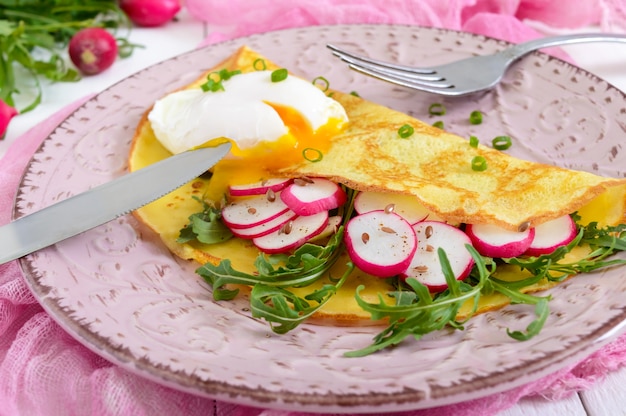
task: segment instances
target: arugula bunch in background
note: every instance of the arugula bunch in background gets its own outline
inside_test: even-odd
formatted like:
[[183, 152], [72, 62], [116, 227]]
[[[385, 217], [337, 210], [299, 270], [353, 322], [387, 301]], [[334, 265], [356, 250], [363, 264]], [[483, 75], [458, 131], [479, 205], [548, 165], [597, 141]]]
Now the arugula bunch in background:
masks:
[[[0, 99], [10, 106], [16, 107], [16, 97], [22, 95], [27, 103], [18, 112], [23, 113], [34, 109], [41, 101], [41, 80], [46, 79], [55, 82], [71, 82], [79, 80], [81, 76], [77, 70], [67, 63], [66, 47], [71, 39], [79, 30], [90, 27], [99, 27], [116, 30], [120, 28], [130, 29], [131, 25], [126, 15], [119, 7], [116, 0], [0, 0]], [[134, 46], [123, 37], [116, 37], [120, 45], [119, 55], [123, 57], [130, 55]], [[23, 92], [20, 88], [29, 90]]]

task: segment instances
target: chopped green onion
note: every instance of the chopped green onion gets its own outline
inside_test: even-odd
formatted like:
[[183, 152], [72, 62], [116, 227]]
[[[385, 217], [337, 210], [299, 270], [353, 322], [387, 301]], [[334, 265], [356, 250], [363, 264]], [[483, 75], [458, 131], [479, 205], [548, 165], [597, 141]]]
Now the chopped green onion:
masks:
[[474, 148], [478, 147], [479, 141], [477, 137], [475, 136], [470, 136], [469, 141], [470, 146]]
[[325, 78], [321, 76], [319, 76], [314, 79], [313, 79], [312, 83], [317, 86], [323, 91], [326, 92], [329, 88], [329, 81]]
[[222, 69], [217, 73], [221, 80], [225, 80], [223, 81], [229, 80], [232, 76], [236, 75], [241, 74], [241, 70], [236, 70], [230, 71], [227, 69]]
[[199, 87], [205, 92], [212, 92], [223, 91], [224, 89], [223, 85], [221, 80], [217, 81], [210, 77], [210, 75], [209, 74], [207, 81]]
[[483, 171], [487, 169], [487, 163], [486, 159], [482, 156], [476, 156], [472, 159], [471, 164], [472, 170], [477, 171]]
[[266, 70], [267, 68], [267, 66], [264, 60], [265, 59], [259, 58], [253, 62], [253, 68], [258, 71]]
[[359, 92], [353, 91], [352, 92], [351, 90], [350, 95], [352, 95], [356, 97], [360, 97], [361, 96], [357, 93]]
[[288, 77], [288, 73], [287, 69], [283, 68], [275, 70], [271, 73], [271, 81], [275, 83], [283, 81]]
[[475, 125], [481, 124], [482, 122], [482, 112], [475, 110], [477, 111], [472, 111], [469, 117], [469, 120], [470, 124]]
[[405, 124], [399, 128], [398, 131], [398, 135], [402, 138], [407, 138], [414, 134], [414, 128], [408, 124]]
[[512, 143], [511, 138], [508, 136], [496, 136], [492, 141], [492, 147], [498, 150], [505, 150], [511, 147]]
[[[313, 148], [306, 148], [302, 150], [302, 155], [307, 161], [315, 163], [321, 161], [323, 158], [323, 154], [320, 150]], [[316, 156], [314, 157], [309, 156], [309, 153], [312, 153]]]
[[431, 125], [434, 127], [436, 127], [440, 129], [444, 129], [444, 122], [440, 120], [441, 121], [437, 121]]
[[228, 69], [223, 69], [219, 71], [213, 72], [207, 75], [207, 81], [199, 87], [205, 92], [215, 92], [220, 90], [224, 90], [222, 82], [229, 79], [234, 75], [241, 74], [240, 70], [229, 71]]
[[446, 114], [446, 109], [443, 104], [439, 103], [434, 103], [430, 105], [428, 110], [430, 115], [436, 115], [440, 116]]

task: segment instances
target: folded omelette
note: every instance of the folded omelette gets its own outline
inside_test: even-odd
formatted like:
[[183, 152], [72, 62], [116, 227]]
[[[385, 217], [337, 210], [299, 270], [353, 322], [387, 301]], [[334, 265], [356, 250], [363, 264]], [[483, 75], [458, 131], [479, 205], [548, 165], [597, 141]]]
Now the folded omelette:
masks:
[[[433, 214], [450, 223], [491, 224], [512, 230], [538, 225], [566, 214], [580, 212], [585, 222], [597, 221], [601, 224], [626, 224], [626, 179], [611, 178], [518, 159], [486, 146], [471, 147], [467, 140], [404, 114], [350, 94], [333, 91], [331, 96], [343, 106], [349, 118], [349, 123], [323, 146], [323, 157], [313, 162], [303, 157], [293, 158], [267, 168], [267, 177], [323, 177], [357, 190], [412, 195]], [[195, 197], [205, 198], [215, 186], [210, 177], [200, 177], [159, 200], [135, 211], [137, 218], [154, 230], [173, 253], [185, 259], [192, 259], [202, 264], [208, 262], [216, 264], [222, 259], [231, 259], [234, 269], [254, 273], [254, 261], [260, 251], [248, 240], [234, 238], [222, 243], [207, 245], [196, 241], [182, 244], [177, 242], [180, 231], [188, 223], [190, 215], [201, 210]], [[355, 304], [354, 295], [357, 285], [364, 284], [367, 290], [360, 295], [374, 299], [378, 293], [390, 290], [388, 281], [367, 275], [357, 269], [338, 294], [316, 314], [317, 318], [337, 324], [360, 324], [369, 317]], [[149, 109], [138, 126], [129, 156], [129, 167], [132, 171], [172, 155], [157, 140], [148, 119]], [[186, 88], [198, 88], [207, 80], [207, 74], [224, 69], [246, 72], [255, 71], [255, 63], [262, 59], [268, 69], [278, 69], [277, 65], [247, 47], [243, 47]], [[480, 311], [495, 309], [508, 304], [506, 296], [496, 295], [481, 297]], [[475, 156], [483, 157], [488, 167], [483, 171], [472, 170], [471, 161]], [[406, 138], [398, 137], [399, 128], [406, 125], [413, 127], [413, 134]], [[523, 290], [534, 291], [550, 287], [553, 283], [541, 282]], [[340, 259], [331, 273], [339, 274], [343, 263]]]

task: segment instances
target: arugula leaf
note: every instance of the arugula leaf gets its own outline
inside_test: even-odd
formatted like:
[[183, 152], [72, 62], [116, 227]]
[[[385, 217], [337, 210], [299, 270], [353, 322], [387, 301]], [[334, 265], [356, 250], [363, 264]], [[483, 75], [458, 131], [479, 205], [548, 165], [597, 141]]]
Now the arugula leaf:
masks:
[[[501, 259], [506, 263], [518, 266], [522, 269], [530, 271], [533, 277], [515, 282], [506, 282], [492, 278], [496, 282], [509, 288], [521, 288], [537, 282], [543, 278], [553, 281], [561, 281], [574, 274], [585, 273], [618, 265], [626, 264], [626, 259], [617, 258], [610, 260], [605, 259], [616, 252], [626, 250], [626, 224], [598, 228], [595, 222], [583, 227], [579, 226], [579, 231], [575, 239], [567, 245], [557, 248], [553, 253], [534, 257], [523, 257], [507, 259]], [[561, 260], [576, 246], [587, 244], [593, 249], [590, 253], [576, 262], [566, 263]]]
[[528, 325], [525, 333], [520, 331], [512, 331], [507, 328], [507, 334], [516, 340], [523, 341], [530, 339], [540, 332], [549, 314], [549, 307], [548, 302], [551, 298], [550, 296], [542, 297], [521, 293], [511, 289], [492, 281], [492, 284], [497, 291], [509, 297], [512, 303], [535, 305], [535, 313], [537, 318]]
[[250, 286], [261, 284], [266, 286], [282, 288], [307, 286], [314, 282], [326, 273], [336, 261], [341, 252], [344, 227], [342, 225], [324, 246], [306, 243], [289, 256], [260, 254], [254, 262], [258, 273], [253, 275], [241, 272], [232, 268], [230, 260], [224, 259], [217, 265], [208, 262], [195, 271], [212, 286], [214, 299], [218, 300], [225, 299], [232, 299], [239, 291], [223, 288], [229, 284], [242, 284]]
[[398, 344], [411, 334], [416, 340], [430, 332], [441, 329], [448, 325], [457, 326], [456, 316], [461, 306], [469, 299], [473, 298], [476, 305], [481, 290], [490, 273], [487, 269], [485, 259], [470, 245], [465, 246], [474, 259], [479, 275], [479, 280], [475, 287], [455, 279], [444, 249], [438, 248], [438, 255], [446, 281], [449, 287], [439, 295], [433, 296], [429, 292], [428, 288], [413, 278], [407, 279], [406, 283], [410, 286], [415, 295], [408, 295], [395, 293], [391, 294], [396, 300], [396, 305], [387, 305], [379, 293], [379, 303], [369, 303], [360, 297], [360, 292], [364, 289], [362, 285], [357, 288], [356, 301], [365, 311], [369, 312], [374, 320], [389, 319], [389, 325], [381, 332], [374, 337], [372, 344], [361, 349], [347, 352], [343, 355], [350, 357], [358, 357], [367, 355], [388, 347]]
[[[297, 296], [291, 292], [281, 287], [270, 286], [260, 283], [256, 284], [252, 289], [250, 303], [253, 317], [262, 318], [269, 322], [274, 333], [283, 334], [293, 329], [313, 315], [317, 311], [338, 291], [354, 268], [353, 263], [348, 263], [348, 268], [342, 277], [333, 285], [327, 284], [307, 295], [303, 298]], [[318, 304], [312, 306], [308, 301], [313, 301]]]
[[184, 228], [180, 230], [179, 238], [177, 240], [178, 243], [185, 243], [196, 240], [205, 244], [213, 244], [225, 241], [233, 237], [232, 233], [225, 224], [221, 220], [221, 211], [203, 200], [194, 196], [192, 197], [203, 205], [203, 211], [196, 213], [189, 216], [189, 222]]

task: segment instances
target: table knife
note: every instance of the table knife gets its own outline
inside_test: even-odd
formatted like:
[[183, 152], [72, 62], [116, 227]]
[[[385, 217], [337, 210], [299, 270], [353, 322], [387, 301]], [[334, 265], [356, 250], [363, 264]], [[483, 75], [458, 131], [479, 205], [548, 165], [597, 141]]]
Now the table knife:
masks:
[[0, 227], [0, 264], [16, 259], [103, 224], [149, 203], [174, 190], [203, 173], [214, 165], [230, 151], [231, 143], [224, 143], [217, 146], [200, 148], [175, 155], [63, 200], [40, 210], [17, 219]]

